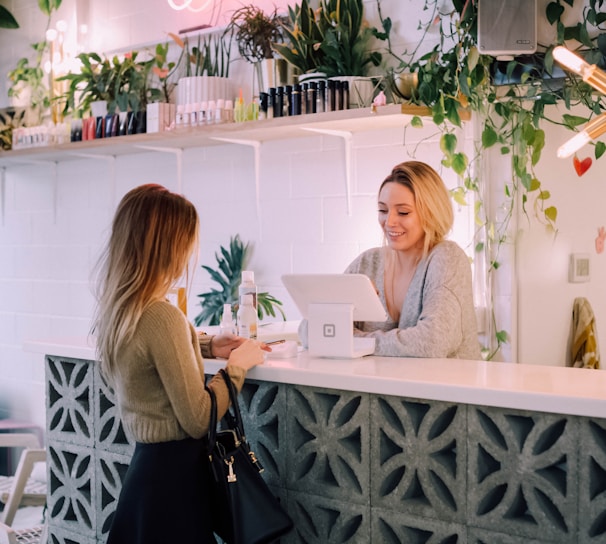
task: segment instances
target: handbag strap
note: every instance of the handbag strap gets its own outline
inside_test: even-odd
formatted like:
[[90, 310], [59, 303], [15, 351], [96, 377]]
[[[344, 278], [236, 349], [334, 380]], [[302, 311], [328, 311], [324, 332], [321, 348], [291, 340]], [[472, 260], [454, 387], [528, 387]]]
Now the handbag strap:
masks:
[[237, 432], [239, 440], [246, 441], [243, 423], [236, 390], [231, 379], [223, 367], [219, 372], [225, 383], [228, 390], [230, 400], [231, 410], [229, 408], [225, 415], [231, 428]]
[[217, 424], [217, 407], [216, 396], [213, 390], [209, 387], [205, 385], [205, 388], [210, 398], [210, 415], [208, 437], [208, 453], [210, 454], [213, 450], [216, 442]]

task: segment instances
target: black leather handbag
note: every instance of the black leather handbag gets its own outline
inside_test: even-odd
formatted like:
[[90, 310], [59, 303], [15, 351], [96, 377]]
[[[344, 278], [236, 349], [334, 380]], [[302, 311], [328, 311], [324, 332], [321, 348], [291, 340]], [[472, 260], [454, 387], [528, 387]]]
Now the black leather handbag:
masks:
[[246, 439], [235, 387], [223, 368], [220, 372], [228, 388], [231, 406], [222, 421], [223, 425], [219, 428], [215, 394], [208, 388], [211, 399], [211, 414], [208, 438], [208, 452], [214, 489], [211, 498], [212, 505], [213, 531], [227, 544], [266, 544], [274, 542], [291, 531], [294, 526], [292, 519], [271, 491], [261, 475], [263, 469]]

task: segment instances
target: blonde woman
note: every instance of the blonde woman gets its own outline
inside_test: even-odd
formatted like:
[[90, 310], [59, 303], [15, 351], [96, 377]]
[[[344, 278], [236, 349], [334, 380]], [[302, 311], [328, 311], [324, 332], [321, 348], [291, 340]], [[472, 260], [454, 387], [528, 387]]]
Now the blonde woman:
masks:
[[438, 173], [427, 164], [415, 160], [396, 165], [380, 186], [378, 197], [378, 220], [384, 234], [386, 243], [384, 247], [370, 249], [358, 256], [347, 268], [346, 273], [360, 273], [370, 276], [389, 315], [387, 322], [368, 322], [356, 323], [355, 335], [376, 338], [375, 355], [409, 357], [481, 359], [473, 300], [470, 262], [463, 250], [454, 242], [445, 239], [453, 224], [453, 211], [449, 193]]
[[[199, 217], [192, 203], [159, 185], [149, 184], [134, 188], [124, 196], [115, 213], [110, 238], [101, 260], [97, 297], [98, 304], [93, 327], [102, 373], [114, 390], [123, 426], [136, 443], [134, 454], [126, 474], [108, 538], [108, 544], [165, 544], [169, 542], [215, 542], [210, 523], [207, 467], [204, 440], [209, 428], [210, 400], [205, 388], [203, 356], [227, 358], [226, 371], [239, 392], [249, 369], [263, 362], [265, 344], [232, 336], [199, 336], [182, 312], [166, 300], [168, 291], [188, 270], [188, 264], [198, 245]], [[226, 386], [220, 376], [214, 376], [209, 384], [216, 396], [220, 418], [227, 410], [229, 399]]]

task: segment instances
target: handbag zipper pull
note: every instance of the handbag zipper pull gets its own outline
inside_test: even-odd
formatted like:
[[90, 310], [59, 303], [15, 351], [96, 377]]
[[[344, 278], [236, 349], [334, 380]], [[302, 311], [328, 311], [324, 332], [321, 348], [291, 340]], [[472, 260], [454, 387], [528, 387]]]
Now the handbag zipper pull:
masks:
[[224, 460], [224, 461], [228, 466], [228, 470], [227, 481], [228, 483], [232, 483], [237, 481], [237, 479], [236, 475], [233, 470], [234, 457], [232, 456], [228, 462], [228, 460]]
[[252, 463], [257, 469], [260, 474], [264, 471], [264, 468], [260, 462], [256, 457], [254, 452], [252, 450], [248, 452]]

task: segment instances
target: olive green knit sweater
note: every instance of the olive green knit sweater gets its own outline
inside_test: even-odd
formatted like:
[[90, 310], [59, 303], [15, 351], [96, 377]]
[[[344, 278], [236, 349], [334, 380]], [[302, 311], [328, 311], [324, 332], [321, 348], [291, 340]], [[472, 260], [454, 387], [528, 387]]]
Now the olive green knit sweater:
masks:
[[[167, 302], [155, 302], [144, 312], [137, 326], [133, 339], [119, 350], [114, 387], [122, 422], [127, 433], [137, 442], [152, 443], [183, 439], [187, 437], [200, 438], [208, 432], [210, 412], [210, 398], [204, 387], [204, 367], [202, 355], [211, 357], [210, 346], [212, 337], [204, 335], [200, 337], [186, 317], [179, 309]], [[217, 398], [218, 416], [220, 419], [228, 408], [229, 400], [227, 388], [221, 376], [215, 375], [209, 383]], [[229, 366], [226, 371], [239, 392], [244, 382], [246, 371], [239, 367]]]

